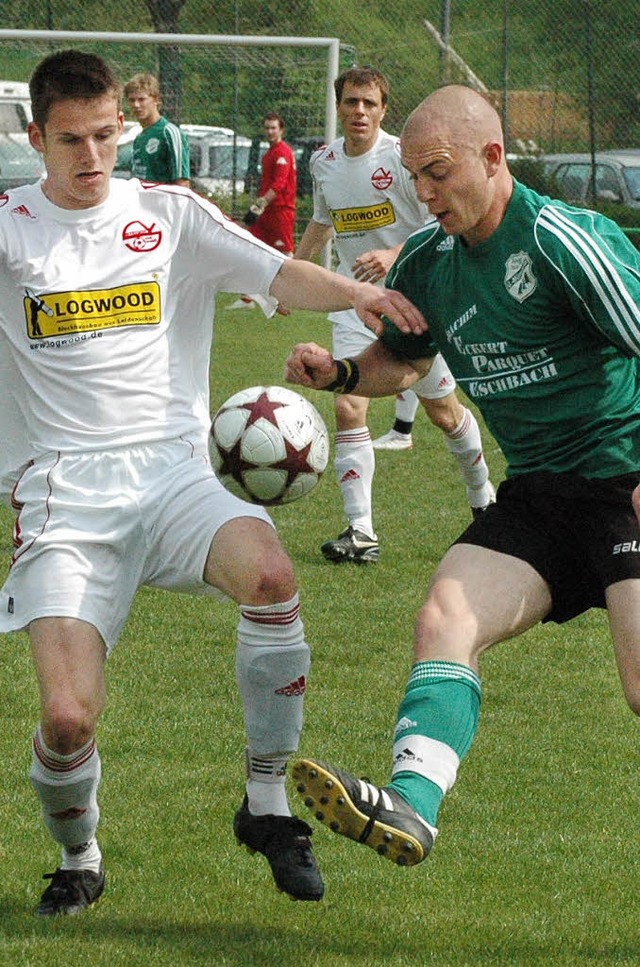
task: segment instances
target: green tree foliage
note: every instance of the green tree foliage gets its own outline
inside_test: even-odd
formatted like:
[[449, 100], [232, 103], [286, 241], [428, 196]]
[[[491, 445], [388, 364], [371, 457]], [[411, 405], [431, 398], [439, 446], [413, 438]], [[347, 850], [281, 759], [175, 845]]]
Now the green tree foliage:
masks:
[[[535, 4], [521, 0], [448, 0], [451, 44], [463, 62], [492, 91], [550, 92], [582, 116], [584, 133], [589, 109], [589, 78], [594, 96], [591, 114], [600, 147], [632, 145], [640, 142], [640, 37], [638, 31], [638, 0], [538, 0]], [[246, 35], [338, 37], [345, 48], [344, 62], [352, 58], [380, 67], [391, 79], [392, 91], [385, 127], [396, 133], [410, 110], [445, 78], [443, 57], [425, 26], [426, 18], [439, 30], [446, 0], [397, 0], [387, 5], [366, 0], [225, 0], [145, 0], [145, 4], [127, 5], [118, 0], [89, 0], [81, 4], [66, 0], [0, 0], [0, 16], [4, 26], [19, 28]], [[112, 56], [123, 80], [138, 69], [160, 73], [166, 113], [183, 121], [229, 126], [248, 134], [256, 132], [263, 112], [277, 108], [288, 119], [290, 135], [322, 133], [324, 116], [326, 52], [290, 48], [275, 55], [272, 48], [166, 48], [143, 45], [99, 45], [99, 51]], [[3, 76], [26, 80], [36, 61], [50, 46], [2, 45]], [[576, 150], [587, 145], [575, 142], [557, 150]], [[587, 15], [590, 28], [590, 62], [587, 55]], [[466, 81], [464, 72], [453, 72], [450, 79]]]

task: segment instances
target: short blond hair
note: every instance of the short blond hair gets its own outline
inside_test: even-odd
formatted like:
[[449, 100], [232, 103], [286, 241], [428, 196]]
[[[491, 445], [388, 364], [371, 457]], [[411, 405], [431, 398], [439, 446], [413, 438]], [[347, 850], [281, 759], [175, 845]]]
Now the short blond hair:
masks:
[[147, 73], [138, 73], [131, 78], [124, 86], [124, 97], [128, 98], [133, 95], [140, 93], [146, 94], [160, 101], [160, 88], [158, 80], [153, 74]]

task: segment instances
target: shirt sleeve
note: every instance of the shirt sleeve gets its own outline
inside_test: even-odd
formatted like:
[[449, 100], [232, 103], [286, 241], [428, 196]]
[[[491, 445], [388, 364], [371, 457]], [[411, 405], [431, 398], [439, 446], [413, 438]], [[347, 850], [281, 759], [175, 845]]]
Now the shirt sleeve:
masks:
[[190, 178], [189, 165], [189, 155], [188, 144], [183, 134], [177, 126], [172, 124], [166, 124], [163, 134], [167, 159], [167, 167], [169, 174], [168, 180], [172, 182], [181, 179], [186, 179]]
[[[386, 347], [399, 356], [412, 360], [423, 358], [431, 358], [436, 355], [438, 351], [428, 331], [420, 335], [402, 333], [390, 320], [383, 316], [382, 320], [384, 328], [380, 338]], [[396, 261], [390, 270], [385, 281], [385, 287], [401, 292], [418, 308], [424, 312], [424, 308], [420, 304], [419, 288], [413, 278], [414, 268], [408, 268], [411, 260], [402, 258], [406, 248], [406, 244]]]
[[323, 153], [324, 149], [322, 149], [313, 154], [310, 160], [309, 167], [312, 180], [313, 202], [313, 220], [324, 225], [332, 225], [332, 221], [330, 215], [319, 180], [316, 175], [315, 166], [317, 161]]
[[577, 317], [596, 327], [605, 338], [628, 355], [640, 355], [640, 255], [615, 222], [595, 212], [548, 205], [541, 210], [536, 223], [536, 242], [555, 274], [558, 282]]

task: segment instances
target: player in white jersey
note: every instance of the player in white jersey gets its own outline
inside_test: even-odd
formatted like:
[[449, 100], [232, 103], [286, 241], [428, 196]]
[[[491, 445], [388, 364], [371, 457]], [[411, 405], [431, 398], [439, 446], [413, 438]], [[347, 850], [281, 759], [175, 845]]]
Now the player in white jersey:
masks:
[[[339, 259], [338, 272], [346, 277], [381, 284], [406, 238], [429, 218], [427, 207], [420, 203], [410, 178], [400, 161], [398, 139], [380, 129], [387, 103], [389, 86], [384, 74], [372, 68], [353, 68], [342, 73], [335, 82], [337, 109], [344, 135], [314, 154], [310, 163], [313, 182], [314, 212], [295, 253], [295, 259], [312, 259], [332, 236]], [[348, 526], [336, 539], [323, 543], [321, 551], [329, 561], [377, 562], [379, 558], [379, 542], [373, 525], [372, 484], [375, 467], [374, 447], [367, 424], [368, 399], [350, 392], [347, 384], [346, 391], [335, 397], [336, 432], [334, 461]], [[472, 510], [477, 515], [494, 499], [477, 422], [470, 410], [462, 406], [455, 393], [455, 382], [442, 356], [438, 354], [428, 375], [412, 388], [421, 400], [430, 420], [443, 431], [446, 443], [461, 473]], [[351, 309], [328, 316], [333, 324], [333, 357], [347, 358], [364, 350], [376, 337]], [[415, 409], [409, 391], [399, 403], [412, 422]], [[411, 425], [395, 423], [410, 434]]]
[[214, 476], [207, 457], [209, 359], [215, 293], [257, 288], [265, 299], [324, 312], [353, 305], [372, 326], [383, 312], [399, 321], [422, 318], [404, 297], [352, 282], [317, 267], [293, 262], [257, 240], [187, 188], [110, 179], [123, 124], [119, 86], [109, 67], [96, 55], [70, 50], [50, 55], [38, 65], [30, 82], [34, 118], [28, 135], [47, 165], [44, 181], [0, 195], [0, 479], [13, 482], [15, 555], [0, 597], [0, 631], [27, 630], [40, 693], [40, 723], [34, 734], [30, 776], [48, 832], [62, 848], [62, 859], [36, 909], [40, 916], [77, 913], [100, 897], [106, 883], [96, 834], [101, 767], [95, 735], [105, 700], [104, 662], [116, 641], [138, 587], [144, 584], [229, 598], [240, 604], [236, 665], [247, 736], [247, 783], [233, 826], [238, 840], [267, 857], [277, 886], [298, 900], [320, 900], [324, 886], [310, 848], [309, 827], [290, 813], [283, 784], [287, 760], [298, 744], [309, 661], [293, 569], [266, 512], [227, 493]]

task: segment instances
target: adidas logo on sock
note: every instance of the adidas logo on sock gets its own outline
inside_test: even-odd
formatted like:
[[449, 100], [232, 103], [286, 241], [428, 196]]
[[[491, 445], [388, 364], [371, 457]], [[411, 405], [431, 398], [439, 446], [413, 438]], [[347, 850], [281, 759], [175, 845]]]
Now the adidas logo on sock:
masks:
[[406, 716], [402, 716], [404, 717], [398, 721], [395, 731], [396, 734], [403, 731], [413, 728], [417, 728], [417, 722], [412, 720]]
[[423, 761], [421, 754], [415, 753], [411, 748], [407, 747], [406, 748], [399, 750], [394, 757], [393, 761], [394, 767], [401, 763], [405, 763], [409, 762], [420, 763], [424, 762]]
[[51, 818], [61, 821], [78, 819], [87, 812], [86, 808], [73, 806], [55, 813], [50, 813]]
[[351, 469], [346, 472], [342, 478], [341, 477], [340, 483], [348, 482], [348, 481], [360, 479], [360, 476], [355, 469]]
[[275, 689], [275, 694], [289, 697], [300, 696], [304, 695], [306, 690], [306, 679], [304, 675], [301, 675], [298, 679], [291, 682], [287, 685], [281, 688]]

